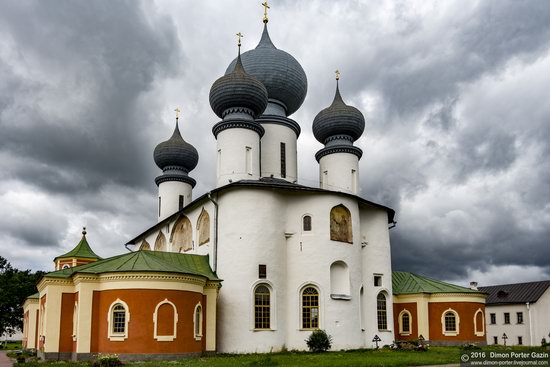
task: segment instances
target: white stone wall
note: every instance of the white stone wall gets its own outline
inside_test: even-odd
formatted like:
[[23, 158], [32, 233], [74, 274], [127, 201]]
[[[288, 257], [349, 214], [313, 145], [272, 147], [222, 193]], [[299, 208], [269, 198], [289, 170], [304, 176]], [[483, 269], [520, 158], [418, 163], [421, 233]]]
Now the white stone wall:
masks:
[[[261, 140], [261, 177], [270, 177], [281, 178], [291, 182], [296, 182], [298, 178], [297, 171], [297, 137], [295, 132], [291, 129], [282, 125], [276, 124], [265, 123], [261, 125], [265, 128], [265, 133]], [[286, 157], [286, 177], [281, 177], [281, 142], [285, 143]]]
[[[523, 345], [540, 345], [540, 341], [535, 339], [533, 344], [531, 340], [531, 335], [529, 325], [534, 321], [529, 319], [529, 312], [525, 304], [517, 304], [513, 305], [486, 305], [485, 313], [486, 325], [487, 345], [494, 345], [494, 336], [498, 337], [498, 344], [503, 345], [505, 341], [501, 338], [505, 332], [508, 338], [506, 342], [507, 345], [518, 345], [518, 336], [522, 336], [523, 340]], [[516, 313], [519, 312], [523, 312], [523, 324], [518, 324]], [[510, 313], [510, 324], [504, 324], [504, 313]], [[496, 324], [491, 324], [490, 314], [492, 313], [496, 314]]]
[[349, 193], [358, 194], [358, 187], [359, 177], [358, 164], [359, 160], [354, 154], [346, 153], [333, 153], [324, 156], [319, 160], [320, 187], [327, 190], [340, 191]]
[[217, 136], [217, 188], [232, 182], [245, 179], [258, 179], [260, 176], [260, 139], [258, 134], [252, 130], [240, 128], [232, 128], [221, 131]]
[[184, 182], [174, 181], [167, 181], [159, 184], [158, 191], [159, 189], [159, 196], [161, 199], [160, 212], [157, 207], [158, 222], [161, 221], [179, 210], [179, 197], [181, 194], [184, 198], [184, 206], [188, 204], [192, 201], [192, 188], [190, 184]]
[[550, 342], [550, 286], [543, 294], [536, 303], [530, 305], [531, 309], [532, 320], [533, 336], [533, 345], [540, 345], [542, 338], [545, 338], [547, 342]]

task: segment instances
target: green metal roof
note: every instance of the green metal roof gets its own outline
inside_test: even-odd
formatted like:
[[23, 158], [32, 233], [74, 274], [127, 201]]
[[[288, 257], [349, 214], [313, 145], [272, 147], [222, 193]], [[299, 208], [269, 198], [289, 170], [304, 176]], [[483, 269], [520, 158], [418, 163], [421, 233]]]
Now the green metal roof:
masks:
[[220, 280], [211, 269], [209, 263], [208, 256], [155, 251], [142, 251], [144, 250], [127, 253], [104, 259], [91, 263], [52, 272], [45, 275], [46, 277], [69, 278], [78, 273], [93, 274], [98, 274], [116, 272], [152, 272], [175, 273], [203, 276], [210, 280]]
[[39, 294], [38, 292], [36, 293], [31, 295], [26, 298], [28, 299], [39, 299]]
[[482, 293], [482, 292], [444, 282], [423, 276], [408, 272], [394, 271], [392, 273], [392, 282], [393, 294], [397, 295], [402, 294], [429, 293], [427, 294], [442, 293]]
[[95, 259], [100, 260], [101, 258], [95, 254], [88, 243], [86, 239], [86, 233], [85, 229], [82, 233], [82, 238], [75, 248], [68, 252], [55, 258], [54, 261], [61, 258], [76, 258]]

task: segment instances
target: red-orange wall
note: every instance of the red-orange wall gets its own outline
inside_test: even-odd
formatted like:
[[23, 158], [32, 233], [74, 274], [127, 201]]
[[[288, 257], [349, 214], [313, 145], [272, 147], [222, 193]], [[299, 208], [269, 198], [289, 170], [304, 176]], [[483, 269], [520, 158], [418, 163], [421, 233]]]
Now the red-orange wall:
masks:
[[[199, 293], [186, 291], [166, 290], [132, 289], [128, 290], [118, 290], [94, 291], [93, 298], [91, 353], [97, 353], [172, 354], [200, 352], [205, 350], [206, 322], [206, 297]], [[158, 341], [154, 339], [154, 333], [153, 314], [157, 305], [167, 299], [176, 305], [178, 316], [177, 333], [175, 341]], [[128, 338], [123, 341], [110, 341], [108, 337], [108, 325], [107, 321], [110, 305], [118, 299], [123, 301], [129, 306], [130, 320], [128, 324]], [[199, 341], [194, 340], [194, 328], [193, 320], [195, 307], [201, 301], [203, 314], [203, 338]], [[168, 327], [165, 325], [159, 325], [162, 329]]]
[[[396, 340], [414, 340], [418, 339], [418, 324], [417, 305], [414, 301], [410, 303], [394, 303], [393, 307], [395, 336]], [[403, 309], [407, 309], [411, 314], [412, 319], [411, 322], [411, 334], [407, 336], [399, 334], [399, 315]]]
[[61, 303], [61, 319], [60, 323], [59, 346], [59, 352], [72, 352], [76, 350], [73, 348], [74, 344], [72, 335], [73, 331], [73, 320], [75, 297], [74, 293], [63, 293]]
[[[441, 303], [428, 303], [429, 317], [430, 341], [446, 341], [450, 342], [455, 341], [466, 341], [483, 342], [486, 340], [486, 336], [476, 336], [474, 333], [474, 316], [476, 311], [481, 308], [482, 311], [485, 312], [485, 304], [481, 303], [467, 302], [445, 302]], [[459, 331], [459, 335], [455, 336], [447, 336], [443, 335], [441, 318], [444, 312], [449, 309], [450, 308], [457, 312], [460, 318]]]

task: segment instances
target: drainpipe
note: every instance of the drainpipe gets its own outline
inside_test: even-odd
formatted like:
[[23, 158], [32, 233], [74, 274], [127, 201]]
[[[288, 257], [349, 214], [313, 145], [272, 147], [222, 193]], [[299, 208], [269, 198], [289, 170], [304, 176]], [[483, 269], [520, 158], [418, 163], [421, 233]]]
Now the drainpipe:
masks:
[[218, 202], [214, 199], [212, 197], [211, 192], [209, 192], [208, 195], [209, 200], [213, 203], [215, 207], [214, 224], [214, 229], [213, 250], [213, 271], [216, 272], [217, 270], [217, 261], [218, 229]]
[[534, 347], [533, 338], [532, 319], [531, 314], [530, 303], [528, 302], [527, 301], [526, 306], [528, 311], [529, 323], [529, 327], [530, 345]]

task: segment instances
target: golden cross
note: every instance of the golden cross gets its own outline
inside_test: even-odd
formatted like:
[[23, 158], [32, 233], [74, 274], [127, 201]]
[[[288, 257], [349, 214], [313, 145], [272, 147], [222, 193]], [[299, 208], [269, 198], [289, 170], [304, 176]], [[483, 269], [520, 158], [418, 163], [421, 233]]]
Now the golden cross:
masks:
[[336, 76], [336, 80], [339, 80], [340, 78], [340, 71], [338, 70], [335, 71]]
[[264, 8], [264, 14], [263, 21], [264, 23], [268, 23], [267, 9], [270, 9], [270, 6], [268, 4], [267, 0], [261, 4]]
[[174, 110], [176, 113], [176, 119], [179, 119], [179, 114], [181, 111], [178, 107]]
[[240, 32], [239, 31], [236, 35], [238, 38], [238, 45], [240, 48], [241, 44], [241, 38], [245, 36]]

